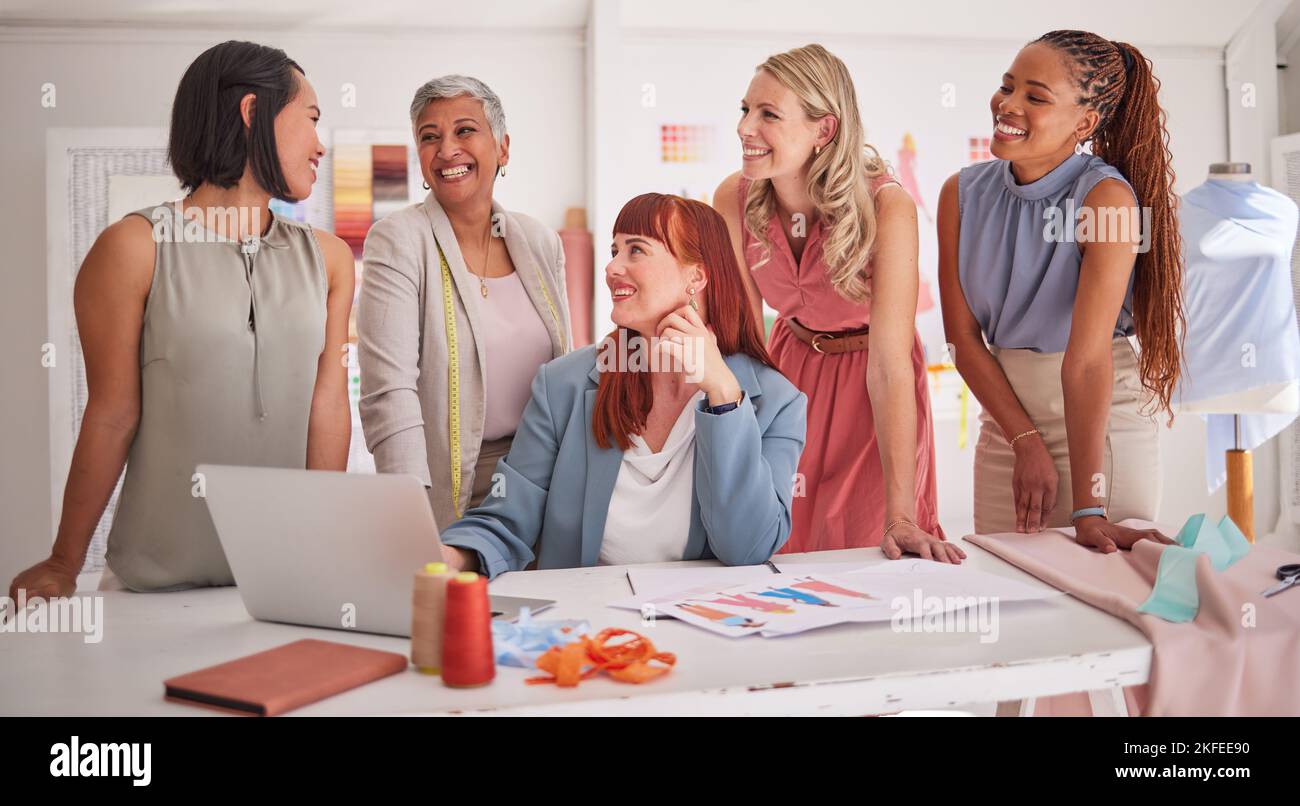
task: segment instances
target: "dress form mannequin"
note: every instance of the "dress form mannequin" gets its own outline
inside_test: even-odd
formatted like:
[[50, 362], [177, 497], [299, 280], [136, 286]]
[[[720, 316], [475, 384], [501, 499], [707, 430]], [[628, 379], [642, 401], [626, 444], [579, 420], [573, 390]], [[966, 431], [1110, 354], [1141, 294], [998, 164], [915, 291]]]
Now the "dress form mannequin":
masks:
[[[1300, 411], [1300, 381], [1263, 384], [1193, 401], [1179, 402], [1178, 411], [1199, 414], [1229, 414], [1233, 416], [1234, 434], [1234, 447], [1226, 452], [1228, 509], [1230, 516], [1248, 538], [1254, 541], [1253, 510], [1253, 479], [1251, 451], [1241, 446], [1241, 414], [1294, 414]], [[1208, 182], [1256, 183], [1249, 163], [1215, 163], [1210, 166]]]

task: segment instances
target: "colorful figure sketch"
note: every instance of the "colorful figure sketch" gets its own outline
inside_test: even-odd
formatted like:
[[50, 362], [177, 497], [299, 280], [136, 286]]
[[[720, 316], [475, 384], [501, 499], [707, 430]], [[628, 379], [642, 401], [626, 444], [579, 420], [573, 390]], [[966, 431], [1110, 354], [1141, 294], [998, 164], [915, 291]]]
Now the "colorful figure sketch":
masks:
[[867, 593], [846, 588], [832, 583], [814, 579], [811, 579], [795, 583], [791, 587], [822, 593], [838, 594], [842, 596], [872, 600], [878, 598]]
[[756, 610], [762, 612], [777, 614], [792, 614], [796, 612], [792, 607], [783, 603], [764, 601], [750, 597], [742, 593], [728, 595], [719, 593], [722, 598], [708, 600], [713, 603]]
[[751, 628], [761, 628], [765, 622], [756, 622], [745, 616], [735, 615], [701, 605], [689, 603], [678, 603], [677, 607], [694, 615], [732, 627]]
[[775, 598], [789, 599], [810, 605], [826, 607], [838, 607], [834, 603], [814, 595], [796, 590], [790, 587], [774, 588], [767, 591], [760, 592], [759, 595]]

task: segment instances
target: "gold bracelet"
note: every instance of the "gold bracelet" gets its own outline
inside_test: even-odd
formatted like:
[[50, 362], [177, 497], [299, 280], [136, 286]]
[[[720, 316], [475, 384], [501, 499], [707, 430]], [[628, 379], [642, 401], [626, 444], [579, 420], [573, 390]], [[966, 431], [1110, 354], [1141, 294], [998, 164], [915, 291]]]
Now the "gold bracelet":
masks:
[[914, 521], [906, 517], [899, 517], [890, 522], [882, 534], [882, 538], [887, 537], [892, 529], [901, 523], [907, 523], [915, 527], [916, 525]]
[[1041, 435], [1038, 429], [1034, 428], [1017, 435], [1010, 440], [1009, 446], [1013, 447], [1018, 440], [1024, 437], [1035, 434]]

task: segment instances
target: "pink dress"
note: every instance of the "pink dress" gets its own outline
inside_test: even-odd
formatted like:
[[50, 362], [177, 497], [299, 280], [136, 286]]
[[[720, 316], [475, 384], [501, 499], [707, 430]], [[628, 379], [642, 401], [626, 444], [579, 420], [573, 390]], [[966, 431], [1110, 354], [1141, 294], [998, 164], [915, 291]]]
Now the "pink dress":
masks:
[[[799, 468], [803, 484], [795, 488], [792, 533], [781, 554], [880, 545], [885, 524], [885, 484], [871, 404], [866, 385], [868, 350], [833, 354], [818, 353], [793, 334], [785, 322], [791, 317], [810, 330], [829, 332], [850, 331], [869, 326], [871, 303], [853, 303], [841, 297], [831, 285], [822, 256], [823, 233], [820, 219], [812, 224], [800, 261], [796, 262], [779, 220], [770, 221], [771, 260], [751, 272], [764, 301], [779, 313], [767, 348], [783, 374], [808, 396], [807, 437]], [[933, 431], [925, 357], [919, 334], [915, 334], [912, 355], [916, 407], [915, 510], [917, 524], [933, 535], [944, 536], [938, 524]], [[742, 177], [739, 188], [746, 262], [751, 268], [762, 259], [762, 248], [743, 221], [744, 200], [750, 182]], [[897, 180], [885, 175], [872, 182], [873, 196], [881, 186]]]

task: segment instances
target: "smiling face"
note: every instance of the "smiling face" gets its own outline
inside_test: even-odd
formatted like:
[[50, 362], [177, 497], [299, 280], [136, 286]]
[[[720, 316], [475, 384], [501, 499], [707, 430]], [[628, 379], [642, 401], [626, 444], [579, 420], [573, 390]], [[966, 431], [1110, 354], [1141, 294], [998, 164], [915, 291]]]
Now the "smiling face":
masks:
[[417, 120], [415, 134], [422, 172], [437, 200], [444, 208], [475, 200], [490, 199], [498, 168], [508, 162], [509, 134], [504, 136], [501, 143], [497, 142], [487, 121], [481, 100], [467, 95], [433, 100], [424, 109]]
[[326, 151], [318, 136], [316, 126], [321, 115], [316, 94], [310, 82], [300, 73], [293, 71], [298, 81], [298, 92], [276, 116], [274, 124], [276, 147], [279, 155], [281, 171], [293, 200], [301, 200], [308, 197], [316, 179], [318, 165]]
[[1078, 105], [1075, 86], [1064, 58], [1060, 52], [1042, 42], [1026, 46], [1020, 51], [990, 101], [994, 130], [990, 150], [996, 158], [1014, 161], [1061, 160], [1073, 152], [1076, 142], [1085, 141], [1092, 133], [1098, 120], [1097, 111]]
[[707, 281], [703, 271], [697, 266], [683, 266], [661, 241], [645, 236], [616, 233], [611, 248], [611, 259], [605, 270], [607, 285], [610, 289], [613, 303], [612, 319], [617, 325], [647, 336], [654, 334], [659, 323], [667, 314], [689, 303], [688, 287], [694, 289], [698, 301]]
[[805, 170], [816, 146], [826, 144], [833, 133], [834, 120], [812, 120], [805, 112], [797, 95], [766, 70], [757, 70], [741, 103], [741, 117], [737, 129], [742, 148], [742, 174], [749, 179], [769, 179], [797, 174]]

